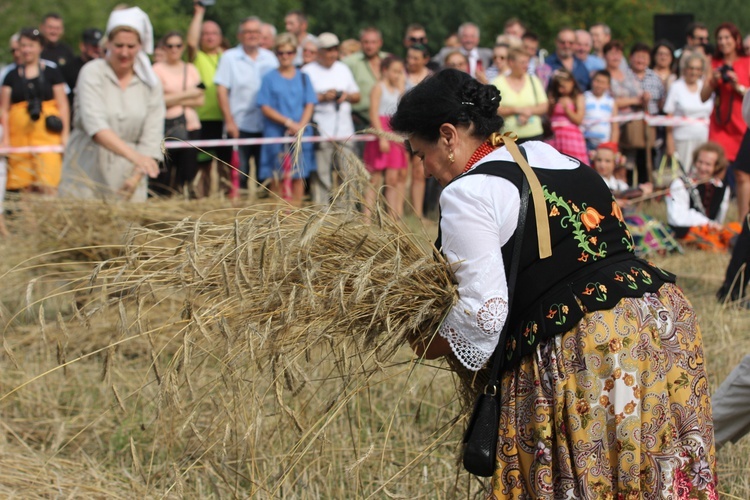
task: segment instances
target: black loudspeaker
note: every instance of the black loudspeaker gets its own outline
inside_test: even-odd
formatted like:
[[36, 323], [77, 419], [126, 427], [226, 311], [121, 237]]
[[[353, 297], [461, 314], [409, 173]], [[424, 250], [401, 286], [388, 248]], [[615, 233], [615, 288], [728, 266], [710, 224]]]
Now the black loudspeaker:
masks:
[[654, 33], [654, 41], [666, 40], [672, 43], [676, 49], [684, 46], [686, 42], [686, 32], [688, 25], [694, 21], [694, 15], [686, 13], [684, 14], [655, 14], [653, 19]]

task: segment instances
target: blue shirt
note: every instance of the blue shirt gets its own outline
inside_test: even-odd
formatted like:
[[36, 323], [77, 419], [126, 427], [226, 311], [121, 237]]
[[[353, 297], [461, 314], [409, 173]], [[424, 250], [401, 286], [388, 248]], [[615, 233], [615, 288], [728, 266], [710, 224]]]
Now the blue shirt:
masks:
[[603, 58], [593, 54], [589, 54], [587, 58], [583, 62], [590, 74], [596, 71], [603, 70], [606, 68], [606, 64]]
[[256, 101], [263, 77], [272, 70], [278, 68], [278, 61], [275, 55], [267, 49], [259, 48], [257, 56], [255, 60], [248, 56], [241, 45], [224, 52], [220, 60], [213, 82], [228, 89], [230, 110], [233, 118], [238, 127], [241, 131], [253, 133], [261, 132], [263, 127], [262, 114]]
[[[584, 63], [573, 55], [574, 63], [572, 73], [581, 91], [589, 90], [591, 82], [589, 72]], [[553, 53], [546, 58], [545, 62], [553, 71], [564, 67], [556, 53]]]

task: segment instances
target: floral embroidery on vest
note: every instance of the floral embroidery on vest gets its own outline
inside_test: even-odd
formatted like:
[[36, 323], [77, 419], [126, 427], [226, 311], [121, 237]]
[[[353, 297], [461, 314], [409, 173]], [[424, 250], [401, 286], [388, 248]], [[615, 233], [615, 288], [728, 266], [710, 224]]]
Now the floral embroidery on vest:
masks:
[[578, 247], [582, 249], [582, 253], [578, 260], [587, 263], [589, 256], [596, 260], [606, 257], [608, 244], [604, 241], [599, 244], [597, 236], [587, 234], [593, 231], [601, 231], [600, 224], [604, 217], [595, 208], [582, 204], [580, 209], [575, 203], [568, 203], [554, 192], [549, 192], [546, 186], [543, 186], [544, 195], [546, 200], [552, 207], [550, 211], [550, 217], [561, 215], [560, 209], [568, 215], [562, 215], [560, 222], [561, 227], [567, 228], [570, 223], [573, 228], [573, 236], [578, 243]]

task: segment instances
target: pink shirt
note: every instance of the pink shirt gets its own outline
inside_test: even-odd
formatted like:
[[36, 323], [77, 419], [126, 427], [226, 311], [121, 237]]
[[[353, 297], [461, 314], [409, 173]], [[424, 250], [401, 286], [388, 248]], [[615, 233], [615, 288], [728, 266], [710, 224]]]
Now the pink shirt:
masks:
[[[178, 93], [183, 91], [183, 89], [191, 89], [196, 87], [201, 81], [200, 75], [194, 65], [189, 63], [183, 63], [175, 67], [170, 66], [165, 63], [159, 62], [153, 65], [153, 70], [160, 79], [163, 89], [165, 97], [173, 93]], [[192, 131], [202, 128], [195, 108], [180, 105], [167, 108], [166, 113], [166, 119], [174, 118], [184, 113], [186, 118], [187, 126], [187, 130]], [[186, 72], [183, 64], [187, 64]]]

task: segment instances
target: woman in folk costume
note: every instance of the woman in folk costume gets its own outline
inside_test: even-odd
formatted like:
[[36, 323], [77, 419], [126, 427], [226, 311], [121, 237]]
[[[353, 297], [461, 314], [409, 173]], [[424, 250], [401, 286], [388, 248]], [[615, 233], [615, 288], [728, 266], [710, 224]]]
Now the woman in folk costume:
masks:
[[[634, 256], [632, 239], [608, 188], [593, 169], [539, 141], [525, 142], [521, 152], [513, 141], [497, 134], [503, 122], [496, 112], [501, 98], [495, 86], [482, 85], [460, 71], [443, 70], [404, 95], [390, 123], [395, 131], [406, 135], [411, 152], [422, 160], [426, 171], [442, 184], [439, 248], [454, 265], [460, 299], [447, 315], [438, 334], [427, 344], [414, 339], [413, 349], [429, 358], [448, 356], [477, 372], [498, 361], [501, 367], [499, 431], [491, 498], [717, 498], [712, 421], [700, 330], [695, 313], [670, 274]], [[512, 254], [518, 255], [517, 274], [509, 271]], [[527, 199], [528, 217], [519, 218]], [[516, 237], [521, 247], [514, 251]]]
[[153, 49], [153, 34], [148, 16], [136, 7], [113, 11], [107, 25], [107, 53], [105, 58], [89, 62], [81, 69], [76, 89], [75, 128], [66, 149], [60, 193], [64, 196], [83, 198], [110, 198], [116, 195], [131, 201], [145, 201], [147, 197], [147, 177], [155, 178], [159, 171], [158, 163], [162, 158], [161, 146], [164, 130], [165, 103], [161, 85], [145, 53]]
[[728, 163], [722, 146], [712, 142], [708, 142], [695, 149], [693, 156], [693, 165], [690, 178], [685, 177], [676, 179], [670, 184], [669, 196], [666, 198], [668, 222], [678, 239], [683, 243], [700, 249], [724, 251], [728, 249], [732, 239], [740, 233], [741, 227], [739, 223], [733, 222], [724, 227], [723, 223], [730, 203], [730, 188], [723, 180]]

